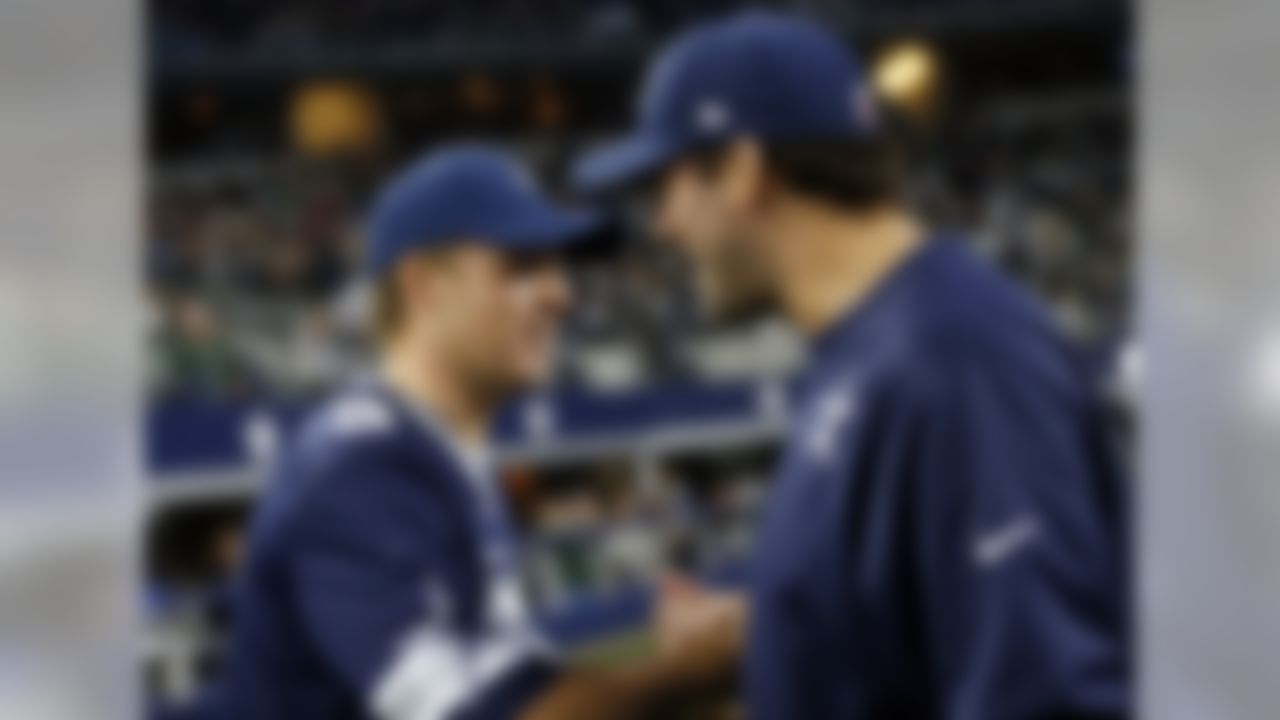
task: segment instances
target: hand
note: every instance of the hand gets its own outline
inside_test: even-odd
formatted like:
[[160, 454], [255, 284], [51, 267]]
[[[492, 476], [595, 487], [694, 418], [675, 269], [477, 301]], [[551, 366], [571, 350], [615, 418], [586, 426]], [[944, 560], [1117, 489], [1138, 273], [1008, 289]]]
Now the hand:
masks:
[[742, 655], [745, 635], [746, 601], [741, 594], [708, 589], [685, 577], [672, 575], [662, 578], [659, 584], [655, 620], [659, 651], [664, 658], [686, 668], [691, 674], [708, 679], [734, 675]]
[[702, 712], [705, 703], [721, 703], [735, 689], [742, 646], [745, 603], [740, 595], [709, 590], [683, 578], [672, 577], [661, 580], [655, 611], [655, 623], [661, 649], [657, 656], [633, 664], [603, 668], [572, 668], [522, 712], [520, 720], [645, 720], [657, 717], [723, 717]]

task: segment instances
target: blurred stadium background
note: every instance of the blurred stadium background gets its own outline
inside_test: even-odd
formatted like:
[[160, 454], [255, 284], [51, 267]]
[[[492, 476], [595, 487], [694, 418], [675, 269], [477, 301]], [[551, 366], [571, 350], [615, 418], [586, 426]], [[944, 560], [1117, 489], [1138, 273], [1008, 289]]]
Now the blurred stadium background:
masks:
[[[146, 291], [149, 311], [148, 454], [152, 479], [146, 540], [147, 688], [157, 703], [189, 698], [217, 667], [222, 633], [231, 615], [224, 589], [238, 562], [243, 524], [272, 457], [310, 401], [367, 363], [367, 290], [356, 272], [364, 203], [383, 177], [411, 154], [458, 137], [491, 139], [511, 148], [559, 188], [568, 158], [626, 122], [643, 60], [656, 44], [687, 23], [756, 3], [710, 0], [150, 0], [148, 14], [149, 96]], [[631, 242], [621, 258], [579, 269], [577, 301], [556, 386], [512, 406], [498, 428], [506, 488], [529, 540], [528, 584], [550, 631], [571, 643], [593, 644], [634, 627], [644, 616], [648, 584], [662, 567], [673, 565], [730, 582], [738, 573], [789, 403], [789, 378], [804, 348], [776, 319], [732, 328], [709, 326], [687, 300], [677, 262], [643, 243]], [[1117, 431], [1125, 432], [1125, 376], [1136, 367], [1128, 341], [1132, 239], [1130, 195], [1132, 50], [1128, 4], [1107, 0], [792, 0], [768, 4], [812, 14], [856, 43], [911, 152], [915, 201], [934, 223], [966, 232], [978, 250], [1042, 296], [1117, 405]]]

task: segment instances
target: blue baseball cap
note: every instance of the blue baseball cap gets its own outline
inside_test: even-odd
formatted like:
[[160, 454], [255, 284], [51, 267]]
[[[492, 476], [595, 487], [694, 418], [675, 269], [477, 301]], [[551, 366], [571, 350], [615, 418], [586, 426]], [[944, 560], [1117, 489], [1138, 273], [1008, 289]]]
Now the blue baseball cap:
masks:
[[574, 167], [573, 184], [582, 193], [609, 189], [657, 170], [684, 153], [744, 135], [766, 139], [866, 137], [876, 130], [878, 123], [872, 91], [857, 60], [839, 38], [810, 21], [795, 16], [773, 12], [754, 11], [693, 28], [679, 36], [661, 52], [647, 74], [639, 100], [635, 130], [628, 137], [587, 155]]
[[378, 195], [368, 220], [366, 268], [374, 276], [382, 275], [410, 251], [467, 240], [517, 252], [556, 251], [571, 249], [604, 238], [606, 226], [601, 217], [592, 212], [558, 207], [542, 193], [529, 173], [523, 167], [498, 150], [478, 145], [460, 145], [427, 154], [391, 180]]

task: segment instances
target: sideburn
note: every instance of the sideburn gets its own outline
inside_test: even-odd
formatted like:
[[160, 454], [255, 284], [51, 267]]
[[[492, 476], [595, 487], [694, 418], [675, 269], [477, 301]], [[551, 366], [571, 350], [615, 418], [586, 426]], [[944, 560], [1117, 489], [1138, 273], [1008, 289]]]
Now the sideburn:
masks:
[[722, 244], [716, 260], [722, 284], [720, 306], [714, 309], [716, 322], [725, 325], [733, 325], [750, 323], [775, 312], [778, 306], [777, 299], [767, 260], [753, 242], [742, 235]]

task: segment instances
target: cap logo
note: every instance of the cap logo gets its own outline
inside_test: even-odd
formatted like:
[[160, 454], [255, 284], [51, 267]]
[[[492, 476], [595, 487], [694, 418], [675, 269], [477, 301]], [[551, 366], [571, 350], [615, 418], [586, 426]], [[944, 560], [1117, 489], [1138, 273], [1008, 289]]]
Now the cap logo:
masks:
[[728, 108], [720, 101], [716, 99], [705, 99], [696, 107], [695, 121], [698, 129], [707, 134], [719, 132], [728, 127], [730, 116]]

